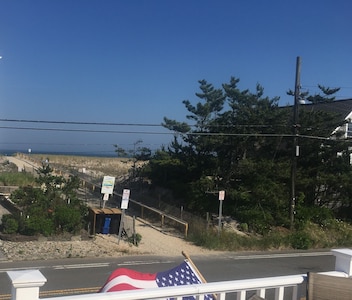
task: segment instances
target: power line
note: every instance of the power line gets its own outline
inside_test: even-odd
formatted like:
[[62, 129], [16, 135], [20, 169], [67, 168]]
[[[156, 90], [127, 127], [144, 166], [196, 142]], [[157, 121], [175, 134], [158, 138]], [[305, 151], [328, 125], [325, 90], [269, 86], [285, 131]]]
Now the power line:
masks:
[[169, 135], [174, 133], [164, 132], [159, 132], [139, 131], [126, 131], [110, 130], [106, 130], [78, 129], [74, 129], [54, 128], [47, 128], [27, 127], [6, 126], [0, 126], [1, 129], [10, 129], [23, 130], [44, 131], [51, 131], [72, 132], [76, 132], [97, 133], [106, 133], [127, 134], [148, 134], [165, 135]]
[[7, 122], [17, 122], [32, 123], [53, 124], [60, 124], [81, 125], [88, 125], [109, 126], [133, 126], [154, 127], [162, 127], [162, 125], [160, 124], [156, 124], [136, 123], [125, 123], [95, 122], [86, 122], [66, 121], [56, 121], [40, 120], [36, 120], [16, 119], [0, 119], [0, 121]]
[[[0, 126], [0, 129], [28, 130], [41, 131], [53, 131], [74, 132], [97, 133], [103, 133], [126, 134], [143, 134], [154, 135], [152, 134], [161, 135], [168, 135], [193, 136], [205, 136], [228, 137], [269, 137], [292, 138], [296, 135], [291, 134], [255, 133], [233, 133], [211, 132], [190, 132], [186, 133], [172, 132], [159, 132], [137, 131], [126, 131], [104, 130], [96, 130], [74, 129], [47, 128], [20, 127], [12, 127]], [[303, 135], [298, 135], [296, 136], [300, 138], [311, 139], [323, 140], [330, 141], [336, 141], [328, 137], [326, 137]]]
[[[59, 121], [39, 120], [17, 119], [0, 119], [0, 122], [4, 122], [27, 123], [49, 124], [72, 125], [86, 125], [109, 126], [124, 126], [147, 127], [166, 127], [162, 124], [140, 123], [122, 123], [100, 122], [88, 122], [66, 121]], [[206, 126], [209, 128], [233, 128], [237, 127], [260, 128], [286, 127], [289, 125], [279, 124], [274, 125], [260, 124], [210, 124]], [[187, 126], [194, 127], [199, 127], [195, 124], [186, 124]]]

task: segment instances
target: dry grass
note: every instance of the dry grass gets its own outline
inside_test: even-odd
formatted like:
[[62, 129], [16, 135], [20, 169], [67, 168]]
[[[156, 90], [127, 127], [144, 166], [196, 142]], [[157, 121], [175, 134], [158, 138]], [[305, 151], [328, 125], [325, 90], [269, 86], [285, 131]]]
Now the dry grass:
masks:
[[133, 165], [132, 159], [113, 157], [99, 157], [81, 156], [59, 155], [52, 155], [34, 154], [30, 157], [38, 162], [42, 162], [48, 159], [50, 164], [55, 167], [63, 167], [69, 170], [74, 170], [80, 172], [84, 169], [87, 174], [104, 175], [115, 176], [115, 177], [128, 174]]

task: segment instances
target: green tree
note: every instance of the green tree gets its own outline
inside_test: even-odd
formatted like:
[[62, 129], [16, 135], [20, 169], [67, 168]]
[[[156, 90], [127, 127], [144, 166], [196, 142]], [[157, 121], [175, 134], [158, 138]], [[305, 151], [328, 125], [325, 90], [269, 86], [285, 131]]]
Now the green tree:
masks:
[[[215, 88], [205, 80], [199, 81], [201, 93], [196, 93], [198, 100], [195, 105], [188, 100], [182, 101], [187, 111], [187, 119], [195, 123], [191, 124], [165, 118], [163, 125], [174, 133], [174, 138], [168, 148], [157, 151], [149, 163], [148, 170], [153, 182], [172, 189], [179, 196], [183, 196], [185, 207], [201, 214], [207, 211], [217, 212], [218, 203], [214, 199], [214, 193], [220, 190], [226, 190], [226, 199], [223, 212], [230, 214], [240, 221], [247, 223], [250, 229], [264, 233], [271, 226], [289, 226], [289, 202], [291, 190], [291, 163], [293, 148], [292, 123], [293, 125], [292, 107], [278, 107], [279, 97], [271, 98], [264, 96], [264, 88], [258, 83], [254, 91], [238, 89], [239, 79], [232, 77], [228, 83], [223, 84], [221, 89]], [[297, 166], [297, 185], [299, 209], [296, 213], [304, 215], [303, 208], [315, 206], [322, 208], [321, 215], [327, 215], [323, 212], [326, 207], [338, 209], [342, 207], [352, 208], [351, 167], [349, 163], [350, 152], [347, 143], [331, 136], [332, 130], [341, 125], [337, 115], [315, 110], [299, 109], [299, 143], [301, 151]], [[330, 101], [336, 91], [319, 86], [326, 97], [325, 101]]]
[[[197, 201], [198, 197], [192, 196], [192, 191], [196, 192], [191, 186], [199, 186], [197, 182], [199, 179], [213, 174], [213, 170], [216, 169], [216, 159], [214, 156], [214, 134], [218, 128], [214, 130], [213, 121], [221, 114], [225, 100], [225, 95], [221, 89], [215, 89], [213, 85], [208, 83], [205, 79], [199, 82], [200, 92], [195, 94], [199, 100], [194, 106], [189, 100], [182, 101], [188, 112], [187, 119], [195, 123], [191, 126], [186, 123], [168, 119], [165, 116], [163, 126], [175, 132], [174, 140], [169, 147], [170, 163], [171, 161], [174, 172], [175, 166], [178, 171], [172, 175], [169, 171], [169, 176], [174, 176], [175, 180], [171, 179], [172, 182], [178, 182], [177, 186], [180, 193], [186, 191], [190, 199], [189, 206], [196, 206], [202, 210], [207, 207], [207, 203]], [[205, 191], [200, 191], [203, 196]]]
[[15, 217], [9, 214], [6, 214], [2, 216], [2, 222], [3, 232], [7, 234], [12, 234], [17, 232], [19, 227], [18, 222], [15, 218]]
[[[326, 103], [335, 101], [336, 97], [336, 93], [341, 89], [339, 88], [331, 88], [318, 84], [318, 89], [319, 87], [320, 92], [313, 95], [310, 95], [309, 91], [301, 92], [299, 96], [300, 100], [306, 100], [314, 104], [321, 103]], [[295, 92], [291, 90], [288, 90], [287, 94], [291, 96], [295, 96]]]
[[323, 103], [336, 101], [334, 100], [336, 99], [335, 94], [341, 89], [339, 88], [332, 88], [326, 87], [322, 85], [318, 84], [318, 87], [322, 94], [322, 96], [320, 93], [313, 95], [307, 96], [306, 99], [312, 103], [316, 104], [317, 103]]
[[114, 145], [115, 149], [115, 153], [116, 152], [118, 157], [127, 157], [128, 155], [128, 154], [125, 149], [116, 144]]
[[87, 208], [79, 199], [76, 192], [79, 186], [79, 180], [76, 176], [71, 176], [67, 179], [61, 176], [54, 175], [49, 165], [44, 165], [38, 172], [37, 182], [40, 187], [27, 186], [16, 190], [11, 196], [12, 201], [20, 208], [22, 213], [18, 216], [19, 232], [30, 235], [39, 234], [50, 235], [56, 232], [60, 232], [64, 231], [73, 232], [77, 231], [83, 227], [85, 218], [87, 214]]
[[[184, 171], [184, 176], [180, 176], [180, 172], [174, 172], [176, 181], [184, 185], [183, 191], [187, 190], [188, 198], [188, 206], [202, 211], [216, 208], [216, 203], [208, 193], [221, 189], [226, 189], [229, 195], [238, 195], [227, 200], [230, 204], [230, 210], [234, 211], [233, 207], [241, 207], [237, 204], [240, 193], [235, 193], [231, 190], [240, 189], [243, 184], [243, 165], [242, 161], [263, 158], [275, 159], [279, 151], [278, 144], [283, 138], [277, 135], [287, 129], [287, 118], [278, 107], [278, 98], [271, 99], [263, 97], [264, 89], [258, 83], [255, 94], [248, 90], [240, 91], [237, 86], [239, 79], [232, 77], [228, 84], [223, 84], [221, 89], [216, 89], [204, 80], [199, 82], [202, 93], [195, 93], [202, 101], [193, 106], [188, 100], [183, 102], [189, 113], [187, 118], [196, 122], [192, 127], [184, 123], [164, 118], [164, 126], [178, 133], [169, 148], [169, 155], [168, 159], [170, 170], [174, 170], [174, 164], [171, 168], [171, 161], [176, 162], [180, 170]], [[165, 162], [162, 169], [167, 169]], [[182, 137], [182, 142], [176, 137]]]
[[336, 200], [351, 189], [345, 189], [352, 182], [345, 176], [351, 172], [349, 144], [337, 136], [330, 138], [333, 130], [342, 124], [339, 115], [330, 113], [315, 111], [305, 111], [303, 108], [300, 113], [300, 133], [303, 138], [299, 138], [300, 152], [298, 163], [297, 189], [303, 193], [306, 205], [321, 205], [319, 206], [331, 205], [338, 200], [340, 206], [342, 199]]

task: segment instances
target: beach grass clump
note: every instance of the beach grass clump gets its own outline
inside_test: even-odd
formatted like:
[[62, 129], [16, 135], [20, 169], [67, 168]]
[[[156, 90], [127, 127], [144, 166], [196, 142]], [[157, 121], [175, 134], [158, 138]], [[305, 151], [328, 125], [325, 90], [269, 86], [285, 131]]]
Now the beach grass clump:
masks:
[[5, 186], [23, 186], [34, 185], [35, 183], [35, 178], [32, 173], [22, 172], [2, 172], [4, 173], [0, 173], [0, 185]]

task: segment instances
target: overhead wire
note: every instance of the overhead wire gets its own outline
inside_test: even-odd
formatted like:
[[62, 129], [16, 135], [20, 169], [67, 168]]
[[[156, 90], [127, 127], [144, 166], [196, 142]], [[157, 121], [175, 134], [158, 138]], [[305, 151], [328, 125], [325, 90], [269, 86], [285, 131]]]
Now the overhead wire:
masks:
[[[289, 138], [294, 136], [294, 134], [270, 133], [225, 133], [220, 131], [204, 132], [195, 132], [197, 131], [182, 133], [169, 130], [169, 132], [151, 131], [140, 131], [118, 130], [108, 130], [86, 129], [58, 128], [43, 128], [35, 127], [13, 126], [0, 126], [0, 129], [21, 130], [44, 131], [74, 132], [89, 133], [127, 134], [159, 135], [173, 135], [177, 134], [183, 136], [206, 136], [229, 137], [272, 137]], [[31, 120], [19, 119], [0, 119], [0, 122], [29, 123], [49, 124], [74, 125], [122, 126], [151, 127], [165, 127], [161, 124], [133, 123], [88, 122], [66, 121]], [[230, 128], [241, 127], [273, 128], [272, 127], [284, 126], [289, 127], [286, 125], [267, 125], [261, 124], [243, 125], [239, 124], [231, 125], [226, 125], [217, 124], [208, 127]], [[305, 135], [297, 135], [301, 138], [333, 141], [328, 137], [313, 136]], [[192, 127], [196, 125], [188, 125]]]
[[[0, 122], [4, 122], [27, 123], [49, 124], [74, 125], [86, 125], [109, 126], [123, 126], [146, 127], [164, 127], [164, 124], [141, 123], [119, 123], [103, 122], [99, 122], [65, 121], [59, 121], [39, 120], [17, 119], [0, 119]], [[207, 127], [226, 127], [230, 128], [235, 127], [273, 127], [273, 125], [259, 124], [237, 124], [233, 125], [225, 124], [212, 124]], [[191, 127], [195, 127], [198, 125], [192, 124], [186, 124]], [[287, 126], [285, 125], [274, 125], [277, 126]]]

